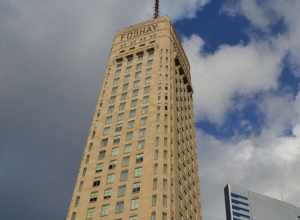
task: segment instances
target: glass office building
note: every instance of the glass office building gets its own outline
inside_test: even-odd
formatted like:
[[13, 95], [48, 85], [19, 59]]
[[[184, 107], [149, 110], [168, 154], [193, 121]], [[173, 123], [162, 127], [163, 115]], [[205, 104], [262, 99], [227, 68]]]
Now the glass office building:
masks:
[[229, 220], [300, 220], [300, 208], [282, 201], [243, 189], [237, 186], [227, 185], [224, 190], [225, 195], [226, 219]]

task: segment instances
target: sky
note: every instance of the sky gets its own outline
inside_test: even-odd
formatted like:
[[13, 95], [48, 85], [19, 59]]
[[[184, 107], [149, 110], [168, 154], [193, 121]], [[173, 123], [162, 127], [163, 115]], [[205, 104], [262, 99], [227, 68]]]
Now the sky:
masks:
[[[225, 220], [223, 188], [227, 183], [241, 185], [250, 190], [268, 195], [300, 206], [300, 95], [299, 91], [300, 75], [300, 1], [296, 0], [161, 0], [161, 15], [170, 15], [181, 38], [191, 65], [194, 93], [194, 110], [196, 121], [201, 187], [201, 200], [203, 204], [204, 220]], [[60, 220], [65, 218], [80, 160], [94, 110], [113, 36], [120, 28], [152, 18], [152, 0], [43, 0], [0, 0], [0, 199], [0, 219], [17, 220]]]

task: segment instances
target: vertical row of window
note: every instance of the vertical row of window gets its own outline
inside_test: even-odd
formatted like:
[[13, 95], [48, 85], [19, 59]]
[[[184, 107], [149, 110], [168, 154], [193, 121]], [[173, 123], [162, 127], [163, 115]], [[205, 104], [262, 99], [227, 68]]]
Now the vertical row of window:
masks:
[[179, 214], [181, 217], [181, 219], [192, 219], [193, 216], [197, 216], [199, 211], [198, 206], [198, 195], [197, 190], [198, 186], [196, 181], [198, 177], [197, 174], [196, 164], [195, 160], [194, 137], [193, 135], [192, 98], [188, 90], [184, 80], [184, 73], [176, 70], [175, 79], [176, 88], [175, 90], [176, 94], [177, 126], [177, 141], [178, 165], [177, 169], [179, 174], [177, 181], [180, 188], [179, 190], [180, 192], [178, 196], [180, 206], [179, 210]]
[[[162, 72], [164, 72], [166, 77], [168, 77], [168, 70], [163, 70], [162, 55], [163, 48], [160, 54], [160, 65], [158, 74], [157, 91], [157, 99], [156, 124], [156, 136], [154, 148], [154, 159], [153, 172], [154, 176], [152, 186], [153, 193], [151, 200], [151, 204], [153, 208], [153, 213], [152, 211], [150, 220], [162, 219], [167, 220], [167, 214], [166, 209], [168, 206], [168, 197], [166, 193], [168, 192], [168, 168], [169, 132], [169, 120], [170, 116], [169, 111], [169, 82], [168, 78], [163, 79]], [[162, 201], [162, 207], [164, 209], [161, 215], [155, 211], [158, 204], [157, 203], [160, 196], [162, 198], [158, 201]], [[162, 156], [160, 161], [160, 153]]]

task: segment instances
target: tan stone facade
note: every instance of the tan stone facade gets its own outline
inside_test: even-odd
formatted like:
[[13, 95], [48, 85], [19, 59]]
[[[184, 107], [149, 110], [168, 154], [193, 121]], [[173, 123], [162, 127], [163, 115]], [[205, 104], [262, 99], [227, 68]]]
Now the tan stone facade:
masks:
[[160, 17], [155, 19], [129, 27], [118, 33], [114, 40], [98, 102], [81, 162], [80, 167], [68, 213], [67, 220], [90, 220], [94, 219], [115, 220], [202, 220], [200, 201], [197, 152], [193, 114], [192, 91], [189, 63], [168, 17]]

